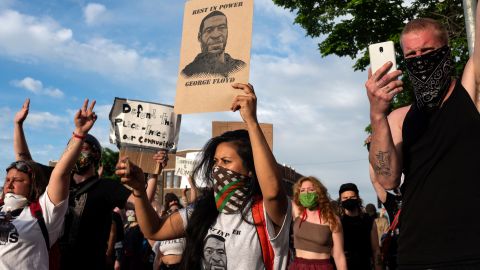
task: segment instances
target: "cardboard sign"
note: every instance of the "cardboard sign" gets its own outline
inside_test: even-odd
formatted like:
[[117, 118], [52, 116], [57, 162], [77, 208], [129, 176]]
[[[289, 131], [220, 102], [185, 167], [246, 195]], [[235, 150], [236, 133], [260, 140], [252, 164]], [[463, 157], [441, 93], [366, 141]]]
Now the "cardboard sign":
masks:
[[191, 174], [193, 170], [195, 161], [182, 157], [177, 156], [176, 158], [175, 167], [175, 175], [183, 177], [190, 177]]
[[[202, 152], [198, 152], [194, 151], [196, 152], [188, 152], [186, 155], [186, 159], [194, 161], [193, 167], [192, 168], [190, 174], [192, 173], [195, 165], [196, 165], [195, 162], [201, 153]], [[181, 181], [181, 185], [179, 186], [184, 187], [191, 188], [191, 186], [188, 178], [191, 177], [188, 175], [186, 176], [182, 176]], [[195, 185], [198, 187], [204, 187], [206, 186], [206, 182], [205, 181], [202, 177], [198, 176], [197, 175], [197, 179], [195, 179]]]
[[175, 106], [175, 113], [186, 113], [224, 111], [229, 110], [233, 99], [241, 91], [231, 88], [232, 83], [249, 83], [250, 54], [253, 14], [253, 0], [188, 0], [185, 5], [182, 40]]
[[154, 162], [152, 157], [158, 150], [163, 149], [170, 151], [175, 151], [177, 147], [180, 127], [181, 117], [173, 112], [172, 106], [142, 101], [132, 100], [121, 98], [115, 98], [109, 117], [111, 122], [110, 135], [110, 142], [117, 145], [120, 150], [120, 157], [128, 156], [130, 160], [149, 173], [158, 173], [159, 166]]
[[157, 174], [160, 172], [160, 165], [153, 161], [153, 155], [157, 152], [149, 149], [135, 148], [125, 147], [121, 147], [119, 153], [119, 158], [121, 159], [125, 157], [128, 157], [130, 161], [131, 161], [142, 169], [144, 173], [148, 173]]

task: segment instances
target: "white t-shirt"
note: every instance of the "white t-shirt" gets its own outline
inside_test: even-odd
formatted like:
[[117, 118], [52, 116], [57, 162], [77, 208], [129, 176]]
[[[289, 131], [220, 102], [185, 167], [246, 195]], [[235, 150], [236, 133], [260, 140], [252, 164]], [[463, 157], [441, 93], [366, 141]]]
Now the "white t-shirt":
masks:
[[185, 247], [185, 238], [180, 238], [176, 239], [160, 241], [156, 241], [152, 248], [152, 251], [156, 254], [155, 259], [154, 266], [157, 265], [157, 261], [160, 259], [159, 252], [163, 255], [182, 255], [183, 252]]
[[[19, 216], [9, 222], [4, 222], [0, 223], [0, 269], [4, 270], [11, 269], [29, 269], [48, 270], [49, 266], [49, 256], [44, 237], [36, 219], [31, 213], [29, 206], [26, 206], [19, 215]], [[50, 244], [53, 244], [61, 236], [64, 218], [68, 205], [65, 200], [55, 206], [49, 199], [46, 191], [39, 197], [39, 202], [41, 206], [46, 226], [49, 233]]]
[[[260, 243], [255, 226], [244, 222], [240, 214], [228, 214], [220, 213], [217, 218], [216, 222], [210, 228], [205, 238], [203, 269], [246, 270], [255, 269], [265, 269], [262, 256], [262, 252]], [[289, 231], [291, 220], [291, 203], [289, 200], [285, 218], [281, 228], [276, 236], [272, 222], [264, 209], [264, 213], [267, 223], [267, 233], [275, 255], [274, 260], [274, 269], [282, 270], [287, 268], [289, 245]], [[180, 212], [185, 229], [188, 222], [185, 209], [181, 209]], [[253, 223], [251, 211], [249, 211], [246, 219]]]

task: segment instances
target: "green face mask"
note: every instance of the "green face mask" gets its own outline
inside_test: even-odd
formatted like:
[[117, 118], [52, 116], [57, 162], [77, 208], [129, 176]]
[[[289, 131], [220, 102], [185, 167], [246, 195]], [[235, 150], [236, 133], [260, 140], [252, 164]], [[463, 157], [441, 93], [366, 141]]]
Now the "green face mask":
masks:
[[318, 195], [316, 192], [312, 192], [310, 193], [300, 193], [299, 195], [299, 199], [300, 203], [303, 207], [311, 209], [314, 208], [318, 205]]

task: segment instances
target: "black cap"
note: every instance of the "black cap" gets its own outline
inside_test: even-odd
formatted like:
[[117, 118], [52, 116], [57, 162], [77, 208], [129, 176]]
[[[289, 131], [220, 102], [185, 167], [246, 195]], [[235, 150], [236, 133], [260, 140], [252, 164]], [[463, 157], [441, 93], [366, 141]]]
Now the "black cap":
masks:
[[354, 191], [358, 196], [359, 192], [359, 191], [356, 185], [352, 183], [346, 183], [341, 185], [339, 191], [339, 195], [346, 191]]

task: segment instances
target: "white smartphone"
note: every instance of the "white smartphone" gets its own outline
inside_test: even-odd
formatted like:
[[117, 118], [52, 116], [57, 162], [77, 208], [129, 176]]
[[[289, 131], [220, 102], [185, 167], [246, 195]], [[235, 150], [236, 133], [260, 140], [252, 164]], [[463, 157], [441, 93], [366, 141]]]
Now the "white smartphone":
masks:
[[396, 61], [394, 45], [393, 41], [387, 41], [385, 42], [377, 43], [369, 45], [368, 49], [369, 49], [370, 62], [372, 73], [374, 73], [388, 61], [392, 62], [393, 64], [388, 73], [396, 70]]

